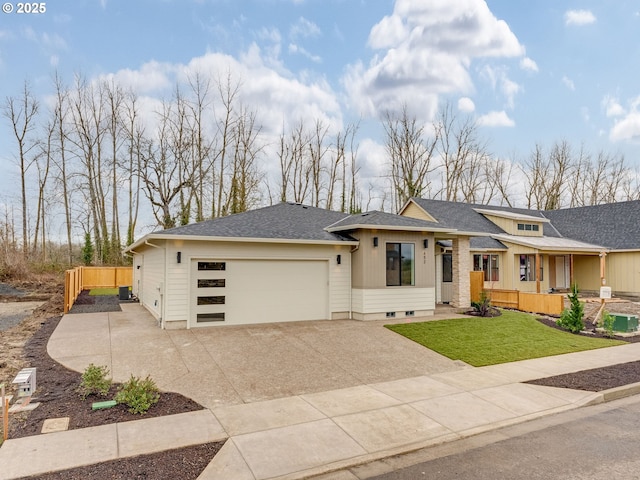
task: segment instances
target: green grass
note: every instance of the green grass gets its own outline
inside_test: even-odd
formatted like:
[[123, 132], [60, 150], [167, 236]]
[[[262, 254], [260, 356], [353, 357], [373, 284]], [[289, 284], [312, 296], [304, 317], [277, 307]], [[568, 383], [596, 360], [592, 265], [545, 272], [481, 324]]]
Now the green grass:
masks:
[[476, 367], [582, 351], [624, 344], [623, 341], [581, 336], [549, 327], [539, 322], [532, 315], [511, 311], [502, 311], [502, 316], [491, 318], [474, 317], [417, 323], [386, 325], [387, 328], [447, 357], [456, 360], [461, 360]]
[[95, 288], [90, 290], [89, 295], [92, 296], [99, 296], [118, 295], [119, 293], [119, 289], [117, 288]]

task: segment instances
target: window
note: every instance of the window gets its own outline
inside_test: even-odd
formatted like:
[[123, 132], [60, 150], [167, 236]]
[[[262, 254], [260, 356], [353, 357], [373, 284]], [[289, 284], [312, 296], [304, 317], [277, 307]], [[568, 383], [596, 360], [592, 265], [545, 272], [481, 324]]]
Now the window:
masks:
[[415, 269], [414, 252], [415, 248], [414, 244], [396, 243], [386, 243], [386, 286], [409, 286], [414, 285]]
[[225, 303], [225, 296], [198, 296], [197, 299], [197, 305], [224, 305]]
[[197, 314], [197, 318], [196, 319], [197, 323], [202, 323], [220, 321], [224, 321], [225, 319], [225, 314], [223, 313], [206, 313], [204, 314]]
[[[522, 254], [524, 255], [520, 255], [520, 281], [536, 281], [536, 255], [526, 255]], [[540, 271], [540, 281], [544, 280], [543, 279], [543, 270], [541, 266]], [[542, 264], [542, 256], [540, 256], [540, 260]]]
[[484, 271], [484, 281], [499, 281], [499, 259], [498, 255], [482, 254], [474, 254], [473, 269], [476, 271]]
[[214, 288], [221, 287], [219, 288], [225, 287], [226, 283], [225, 279], [198, 279], [198, 288]]
[[198, 262], [198, 270], [200, 271], [213, 270], [217, 270], [221, 271], [226, 270], [226, 263], [224, 262]]
[[442, 281], [444, 282], [451, 283], [453, 275], [452, 270], [452, 253], [442, 254]]
[[537, 224], [530, 224], [518, 223], [516, 228], [520, 231], [539, 231], [539, 225]]

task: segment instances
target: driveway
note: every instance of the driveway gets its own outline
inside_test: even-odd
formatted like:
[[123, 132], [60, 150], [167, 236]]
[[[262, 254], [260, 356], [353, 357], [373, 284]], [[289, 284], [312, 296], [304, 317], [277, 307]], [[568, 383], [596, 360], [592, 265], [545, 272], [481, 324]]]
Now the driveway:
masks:
[[51, 357], [71, 369], [83, 371], [89, 363], [108, 366], [116, 382], [126, 381], [131, 374], [144, 377], [149, 374], [161, 389], [178, 392], [195, 400], [207, 408], [260, 401], [457, 370], [465, 367], [384, 328], [385, 322], [363, 322], [348, 320], [282, 323], [245, 326], [230, 326], [185, 330], [160, 330], [156, 321], [144, 308], [136, 304], [122, 304], [123, 312], [111, 312], [65, 315], [49, 340], [48, 351]]

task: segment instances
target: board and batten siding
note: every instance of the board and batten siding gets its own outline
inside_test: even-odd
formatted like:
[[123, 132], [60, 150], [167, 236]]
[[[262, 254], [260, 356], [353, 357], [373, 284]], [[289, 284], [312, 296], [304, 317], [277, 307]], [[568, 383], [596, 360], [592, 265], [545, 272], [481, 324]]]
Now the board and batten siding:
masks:
[[[280, 260], [327, 260], [329, 265], [329, 311], [332, 318], [345, 318], [349, 316], [351, 280], [350, 246], [329, 245], [241, 242], [168, 241], [166, 245], [167, 253], [167, 287], [165, 322], [186, 322], [189, 314], [190, 290], [189, 278], [191, 261], [200, 259], [207, 260]], [[181, 264], [177, 263], [177, 252], [181, 252]], [[337, 254], [341, 254], [341, 264], [337, 265]]]
[[[640, 295], [640, 251], [634, 251], [632, 252], [609, 252], [606, 257], [606, 262], [605, 277], [607, 286], [610, 286], [613, 292], [619, 294]], [[600, 260], [598, 256], [588, 256], [574, 255], [574, 281], [577, 283], [579, 290], [599, 292], [600, 286]]]

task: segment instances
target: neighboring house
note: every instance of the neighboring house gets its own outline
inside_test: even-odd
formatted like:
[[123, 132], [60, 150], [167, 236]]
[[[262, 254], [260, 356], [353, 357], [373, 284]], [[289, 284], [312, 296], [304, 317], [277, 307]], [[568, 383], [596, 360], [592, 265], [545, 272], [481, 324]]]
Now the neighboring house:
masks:
[[[595, 206], [546, 211], [519, 209], [412, 198], [403, 207], [399, 214], [436, 222], [444, 227], [455, 226], [458, 235], [464, 232], [470, 235], [471, 269], [485, 271], [485, 288], [510, 289], [535, 292], [567, 289], [575, 282], [584, 291], [598, 291], [603, 281], [617, 294], [640, 295], [640, 200]], [[447, 278], [449, 243], [440, 240], [440, 257], [436, 261], [439, 278]], [[438, 280], [437, 301], [447, 301], [447, 281]], [[601, 273], [601, 264], [605, 267]]]
[[575, 281], [582, 290], [599, 290], [602, 272], [614, 292], [640, 295], [640, 201], [546, 212], [411, 198], [397, 215], [377, 211], [351, 215], [289, 202], [146, 235], [125, 250], [133, 255], [133, 292], [164, 328], [189, 328], [202, 326], [351, 318], [365, 320], [431, 315], [439, 302], [461, 307], [470, 306], [469, 270], [484, 270], [485, 287], [538, 292], [567, 289]]

